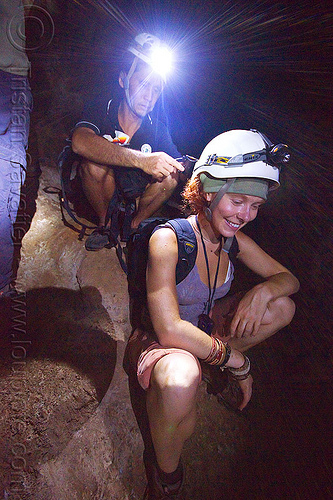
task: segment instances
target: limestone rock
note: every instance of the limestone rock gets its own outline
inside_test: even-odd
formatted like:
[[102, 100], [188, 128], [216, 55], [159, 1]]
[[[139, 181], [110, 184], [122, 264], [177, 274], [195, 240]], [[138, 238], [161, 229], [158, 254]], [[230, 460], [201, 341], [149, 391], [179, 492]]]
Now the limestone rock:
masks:
[[45, 168], [42, 173], [36, 206], [36, 212], [33, 218], [30, 229], [25, 235], [22, 241], [21, 258], [17, 276], [16, 286], [18, 290], [25, 292], [29, 290], [53, 287], [77, 290], [81, 290], [93, 287], [98, 290], [102, 298], [102, 304], [108, 313], [112, 326], [108, 325], [104, 318], [101, 325], [101, 315], [97, 304], [89, 293], [85, 295], [87, 300], [91, 299], [93, 305], [90, 310], [88, 321], [93, 325], [96, 320], [102, 330], [107, 331], [117, 340], [126, 340], [130, 330], [128, 319], [128, 302], [126, 277], [120, 266], [114, 249], [107, 249], [97, 252], [87, 252], [84, 247], [84, 242], [78, 239], [79, 226], [68, 217], [71, 227], [67, 227], [62, 220], [58, 194], [60, 187], [60, 180], [57, 171], [51, 168]]
[[114, 326], [115, 332], [115, 340], [123, 340], [127, 339], [130, 332], [130, 328], [128, 314], [128, 303], [127, 282], [125, 274], [121, 269], [116, 254], [115, 249], [104, 249], [97, 252], [87, 252], [83, 259], [77, 272], [77, 280], [80, 287], [89, 286], [96, 287], [100, 292], [102, 299], [102, 304], [109, 314]]
[[57, 171], [45, 167], [40, 178], [40, 184], [36, 206], [36, 211], [29, 230], [25, 235], [22, 241], [21, 258], [17, 276], [16, 287], [21, 291], [51, 286], [75, 289], [79, 288], [76, 278], [76, 272], [85, 253], [83, 242], [78, 240], [78, 233], [65, 226], [61, 218], [59, 199], [57, 192], [46, 192], [45, 189], [55, 191], [60, 190], [60, 180]]

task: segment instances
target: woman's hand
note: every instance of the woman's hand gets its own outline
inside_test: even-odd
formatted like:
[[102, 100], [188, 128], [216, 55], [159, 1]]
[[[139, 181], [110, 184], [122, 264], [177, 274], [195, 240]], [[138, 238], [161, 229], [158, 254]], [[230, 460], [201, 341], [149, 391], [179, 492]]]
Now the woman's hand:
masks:
[[250, 375], [244, 380], [239, 380], [237, 381], [240, 387], [243, 397], [243, 399], [241, 403], [238, 408], [241, 411], [245, 408], [250, 400], [252, 395], [252, 391], [253, 379], [251, 375]]
[[230, 331], [231, 337], [241, 338], [246, 337], [255, 336], [258, 332], [271, 299], [271, 295], [263, 283], [258, 285], [245, 294], [245, 295], [241, 300], [239, 304], [230, 326]]
[[242, 298], [232, 321], [230, 329], [231, 337], [239, 338], [243, 338], [257, 335], [262, 324], [270, 324], [272, 320], [269, 313], [265, 319], [265, 314], [269, 309], [270, 303], [281, 297], [287, 297], [296, 292], [299, 288], [299, 283], [297, 279], [290, 271], [260, 248], [253, 240], [243, 233], [239, 231], [236, 235], [240, 250], [237, 256], [242, 263], [254, 272], [266, 280], [266, 281], [254, 287]]

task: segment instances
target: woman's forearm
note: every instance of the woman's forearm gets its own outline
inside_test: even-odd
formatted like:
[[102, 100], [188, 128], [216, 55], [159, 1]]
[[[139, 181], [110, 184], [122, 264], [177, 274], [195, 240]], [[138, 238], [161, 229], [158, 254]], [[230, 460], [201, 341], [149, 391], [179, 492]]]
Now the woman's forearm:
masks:
[[290, 296], [298, 291], [300, 286], [298, 279], [292, 274], [288, 272], [280, 272], [270, 277], [264, 282], [260, 284], [255, 287], [256, 288], [264, 287], [268, 293], [269, 301], [282, 297]]
[[[208, 358], [214, 346], [214, 341], [210, 336], [189, 322], [180, 319], [179, 321], [174, 323], [167, 329], [161, 326], [157, 328], [157, 334], [159, 341], [159, 343], [165, 347], [175, 347], [186, 350], [190, 352], [201, 360]], [[230, 357], [226, 365], [227, 367], [238, 368], [242, 366], [244, 362], [244, 356], [238, 350], [231, 348]]]

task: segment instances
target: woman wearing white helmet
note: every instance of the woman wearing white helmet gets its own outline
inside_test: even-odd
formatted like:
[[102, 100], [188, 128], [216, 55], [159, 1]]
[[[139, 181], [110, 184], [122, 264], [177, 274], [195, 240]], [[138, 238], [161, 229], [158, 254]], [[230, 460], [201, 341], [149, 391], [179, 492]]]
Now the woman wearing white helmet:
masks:
[[[219, 135], [207, 145], [195, 166], [192, 177], [185, 190], [184, 197], [195, 213], [188, 220], [196, 236], [198, 250], [194, 268], [180, 284], [176, 285], [175, 271], [178, 258], [177, 238], [172, 228], [162, 227], [150, 237], [147, 273], [147, 300], [155, 343], [142, 347], [136, 370], [139, 384], [146, 392], [146, 404], [155, 457], [145, 461], [149, 484], [147, 499], [166, 498], [180, 491], [182, 480], [181, 452], [185, 441], [193, 432], [196, 418], [196, 393], [206, 366], [222, 367], [239, 386], [242, 397], [238, 407], [242, 411], [251, 398], [252, 382], [249, 359], [244, 353], [250, 348], [266, 339], [288, 324], [294, 316], [295, 306], [289, 296], [298, 290], [299, 282], [291, 272], [261, 249], [251, 238], [242, 233], [242, 228], [256, 217], [270, 190], [279, 187], [279, 163], [289, 159], [287, 147], [281, 144], [273, 146], [263, 134], [253, 130], [234, 130]], [[228, 251], [264, 280], [236, 300], [227, 296], [233, 277], [233, 266]], [[136, 344], [148, 338], [150, 333], [138, 331]]]

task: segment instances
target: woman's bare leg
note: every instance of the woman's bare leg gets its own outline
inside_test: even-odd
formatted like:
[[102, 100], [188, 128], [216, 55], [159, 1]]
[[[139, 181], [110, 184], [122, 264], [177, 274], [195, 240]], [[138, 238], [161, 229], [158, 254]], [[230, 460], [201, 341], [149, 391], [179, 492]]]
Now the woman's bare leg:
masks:
[[281, 297], [269, 303], [261, 325], [258, 332], [255, 336], [251, 336], [238, 338], [222, 337], [223, 340], [227, 341], [234, 348], [242, 352], [244, 352], [267, 339], [289, 324], [293, 318], [295, 311], [295, 303], [288, 297]]
[[151, 385], [147, 393], [147, 410], [149, 418], [150, 428], [158, 465], [165, 472], [170, 473], [176, 470], [184, 443], [190, 437], [194, 430], [196, 418], [196, 399], [197, 391], [200, 381], [200, 371], [196, 360], [185, 354], [177, 353], [166, 355], [157, 362], [152, 372]]

